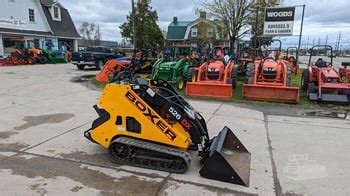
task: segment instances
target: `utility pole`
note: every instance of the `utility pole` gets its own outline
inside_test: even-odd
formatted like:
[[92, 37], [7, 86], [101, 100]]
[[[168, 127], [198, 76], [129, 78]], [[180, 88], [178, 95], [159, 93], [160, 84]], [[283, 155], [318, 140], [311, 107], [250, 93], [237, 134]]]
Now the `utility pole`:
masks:
[[137, 44], [136, 39], [136, 23], [135, 25], [136, 18], [135, 20], [136, 16], [135, 8], [135, 4], [134, 0], [132, 0], [132, 9], [133, 21], [132, 19], [133, 25], [133, 47], [135, 52], [136, 46], [136, 42]]
[[309, 37], [308, 35], [306, 46], [307, 51], [309, 47]]
[[[302, 5], [302, 13], [301, 24], [299, 37], [299, 41], [298, 45], [297, 54], [300, 52], [301, 42], [303, 31], [304, 18], [305, 10], [305, 6], [307, 5]], [[297, 63], [299, 60], [299, 55], [297, 55], [296, 60]]]
[[336, 50], [335, 48], [336, 52], [339, 52], [340, 47], [339, 49], [341, 38], [341, 32], [339, 32], [336, 43]]
[[328, 43], [328, 36], [327, 34], [325, 41], [325, 45], [329, 44]]

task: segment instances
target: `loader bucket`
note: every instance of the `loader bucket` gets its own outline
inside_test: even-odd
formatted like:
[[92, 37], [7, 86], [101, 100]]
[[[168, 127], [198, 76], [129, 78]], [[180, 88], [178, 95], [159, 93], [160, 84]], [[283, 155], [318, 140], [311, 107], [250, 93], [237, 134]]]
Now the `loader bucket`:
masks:
[[251, 84], [244, 84], [243, 87], [243, 98], [251, 100], [268, 101], [274, 102], [291, 103], [299, 103], [299, 88], [297, 87], [275, 86], [257, 85]]
[[232, 90], [232, 85], [230, 84], [219, 83], [202, 81], [203, 82], [188, 82], [186, 85], [186, 96], [195, 97], [200, 97], [215, 98], [228, 100], [232, 99], [232, 94], [233, 88]]
[[205, 160], [204, 164], [199, 173], [202, 177], [231, 183], [245, 186], [249, 186], [250, 170], [251, 155], [240, 141], [228, 127], [224, 127], [220, 133], [213, 140], [210, 147], [209, 157]]

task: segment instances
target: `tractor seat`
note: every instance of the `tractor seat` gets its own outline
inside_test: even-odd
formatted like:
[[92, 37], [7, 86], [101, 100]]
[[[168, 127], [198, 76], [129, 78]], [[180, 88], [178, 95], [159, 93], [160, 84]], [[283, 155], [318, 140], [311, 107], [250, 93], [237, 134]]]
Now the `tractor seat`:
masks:
[[316, 61], [315, 66], [320, 68], [325, 67], [327, 67], [327, 65], [326, 61], [325, 61], [321, 58], [320, 58]]

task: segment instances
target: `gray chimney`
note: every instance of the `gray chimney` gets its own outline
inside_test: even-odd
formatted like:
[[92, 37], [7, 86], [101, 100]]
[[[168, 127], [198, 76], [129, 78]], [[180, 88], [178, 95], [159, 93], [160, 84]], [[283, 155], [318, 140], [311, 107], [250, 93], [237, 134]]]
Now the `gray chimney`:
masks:
[[206, 19], [207, 17], [207, 13], [204, 11], [200, 11], [200, 18], [202, 19]]
[[174, 16], [173, 21], [175, 24], [178, 23], [178, 19], [179, 18], [175, 17]]

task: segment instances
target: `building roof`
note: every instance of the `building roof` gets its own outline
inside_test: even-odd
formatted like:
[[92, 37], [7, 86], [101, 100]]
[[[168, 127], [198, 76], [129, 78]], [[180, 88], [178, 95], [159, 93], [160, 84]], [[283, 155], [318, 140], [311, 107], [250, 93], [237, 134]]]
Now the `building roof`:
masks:
[[193, 21], [181, 21], [175, 22], [173, 21], [168, 27], [167, 35], [167, 39], [170, 40], [175, 40], [184, 39], [187, 28], [187, 26]]
[[2, 33], [17, 34], [23, 34], [28, 35], [28, 34], [32, 35], [47, 36], [52, 36], [52, 33], [50, 32], [40, 31], [24, 30], [16, 29], [4, 28], [0, 28], [0, 32]]
[[53, 20], [51, 14], [49, 10], [49, 7], [54, 4], [56, 3], [51, 0], [44, 0], [46, 1], [41, 0], [43, 9], [47, 20], [52, 31], [54, 35], [54, 36], [70, 38], [80, 38], [80, 36], [76, 29], [68, 10], [60, 6], [61, 12], [61, 21], [57, 21]]

